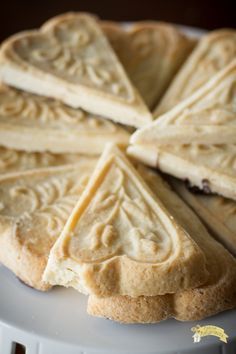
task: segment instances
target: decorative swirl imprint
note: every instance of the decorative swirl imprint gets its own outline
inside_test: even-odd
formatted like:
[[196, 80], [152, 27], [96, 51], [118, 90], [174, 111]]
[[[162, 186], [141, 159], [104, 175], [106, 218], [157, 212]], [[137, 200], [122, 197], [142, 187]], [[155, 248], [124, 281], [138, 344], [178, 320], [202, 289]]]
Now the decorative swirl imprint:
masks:
[[233, 75], [225, 81], [219, 86], [218, 91], [214, 90], [204, 97], [204, 98], [197, 102], [189, 108], [185, 109], [181, 114], [175, 117], [171, 120], [171, 124], [181, 125], [186, 124], [200, 124], [225, 125], [227, 124], [232, 125], [236, 124], [235, 118], [236, 110], [236, 74], [234, 77]]
[[50, 62], [50, 67], [55, 70], [59, 72], [65, 72], [69, 76], [73, 78], [76, 77], [82, 78], [88, 82], [91, 81], [96, 87], [102, 88], [107, 87], [113, 93], [117, 95], [122, 95], [126, 98], [126, 90], [123, 84], [115, 80], [116, 72], [103, 68], [101, 62], [98, 58], [91, 58], [81, 59], [77, 56], [68, 48], [62, 48], [58, 47], [53, 49], [53, 53], [45, 55], [46, 51], [38, 49], [33, 51], [32, 54], [33, 59], [37, 62]]
[[59, 24], [52, 26], [46, 30], [44, 28], [44, 32], [46, 31], [52, 35], [52, 38], [56, 38], [63, 46], [74, 48], [82, 48], [92, 42], [93, 38], [93, 34], [92, 31], [94, 30], [89, 28], [89, 23], [85, 23], [87, 21], [81, 18], [72, 19], [68, 20], [68, 19], [61, 20]]
[[62, 230], [66, 221], [78, 199], [78, 197], [81, 193], [84, 187], [84, 177], [80, 180], [76, 174], [76, 178], [62, 177], [64, 178], [54, 178], [49, 181], [38, 184], [34, 187], [24, 186], [15, 186], [10, 189], [10, 198], [15, 199], [15, 198], [28, 199], [30, 202], [30, 208], [27, 208], [27, 213], [22, 213], [21, 219], [27, 217], [34, 215], [41, 218], [45, 222], [47, 234], [51, 237], [57, 236]]
[[[160, 26], [154, 28], [154, 27], [138, 29], [132, 33], [132, 39], [131, 44], [133, 48], [141, 59], [147, 58], [155, 52], [159, 54], [159, 56], [164, 57], [168, 59], [166, 56], [168, 52], [174, 52], [176, 49], [176, 38], [172, 38], [174, 33], [176, 35], [175, 31], [171, 29]], [[165, 45], [169, 42], [173, 45]]]
[[28, 200], [30, 205], [29, 210], [26, 211], [30, 213], [31, 213], [35, 211], [40, 205], [41, 204], [40, 197], [35, 189], [22, 185], [17, 185], [13, 187], [10, 190], [9, 195], [10, 193], [10, 198], [14, 200], [15, 199], [21, 199]]
[[45, 152], [43, 153], [29, 153], [22, 151], [18, 151], [4, 148], [0, 147], [0, 173], [7, 173], [13, 171], [17, 171], [28, 170], [34, 168], [46, 167], [51, 166], [74, 163], [79, 161], [79, 156], [75, 154], [68, 155], [58, 154], [57, 155]]
[[59, 42], [63, 43], [64, 46], [72, 49], [75, 48], [83, 48], [83, 47], [88, 45], [92, 40], [91, 34], [89, 34], [89, 32], [84, 29], [80, 28], [79, 30], [77, 26], [73, 26], [73, 24], [66, 22], [68, 23], [60, 24], [59, 28], [55, 28], [54, 32], [54, 36], [58, 39]]
[[65, 197], [60, 201], [57, 202], [56, 205], [51, 205], [47, 207], [46, 207], [41, 211], [36, 213], [38, 216], [39, 214], [41, 218], [43, 218], [47, 226], [47, 234], [51, 237], [53, 237], [58, 236], [63, 229], [64, 226], [78, 199], [78, 195], [72, 195]]
[[[143, 29], [141, 30], [135, 31], [132, 35], [130, 43], [127, 43], [131, 46], [132, 56], [127, 53], [127, 57], [126, 61], [128, 65], [128, 71], [133, 81], [140, 91], [145, 98], [147, 102], [152, 102], [155, 98], [156, 92], [158, 88], [154, 89], [153, 85], [151, 85], [153, 79], [158, 80], [157, 76], [159, 77], [161, 70], [156, 71], [158, 66], [159, 68], [162, 64], [162, 57], [166, 58], [167, 51], [169, 46], [166, 45], [165, 39], [162, 32], [157, 31], [153, 31], [153, 29]], [[158, 50], [158, 54], [156, 53]]]
[[225, 105], [224, 107], [220, 108], [215, 107], [211, 107], [203, 109], [199, 109], [189, 110], [187, 109], [177, 117], [172, 120], [171, 124], [180, 125], [199, 125], [197, 126], [206, 125], [235, 125], [236, 123], [235, 118], [235, 114], [230, 105]]
[[87, 127], [92, 129], [101, 127], [111, 132], [117, 131], [117, 127], [109, 121], [94, 117], [79, 109], [74, 109], [69, 107], [58, 101], [34, 95], [13, 89], [8, 88], [0, 91], [0, 118], [16, 118], [36, 120], [43, 124], [55, 122], [60, 125], [66, 125], [70, 124], [75, 126], [80, 124], [84, 127]]
[[109, 188], [97, 192], [88, 210], [89, 220], [84, 215], [81, 220], [82, 225], [80, 231], [75, 229], [74, 234], [70, 241], [69, 248], [70, 255], [85, 262], [94, 263], [108, 259], [119, 254], [123, 254], [136, 261], [152, 263], [163, 262], [168, 259], [173, 249], [173, 241], [160, 220], [141, 194], [137, 186], [131, 185], [128, 181], [125, 171], [118, 169], [114, 175], [108, 171], [106, 186]]
[[11, 166], [17, 166], [18, 162], [19, 162], [20, 154], [19, 152], [12, 150], [10, 150], [3, 148], [0, 147], [0, 170], [1, 172], [10, 167]]
[[88, 22], [72, 20], [71, 19], [47, 31], [45, 31], [33, 36], [26, 36], [22, 39], [18, 40], [14, 48], [21, 57], [44, 70], [48, 71], [52, 71], [63, 78], [65, 78], [74, 83], [79, 82], [91, 87], [96, 87], [105, 91], [126, 99], [134, 99], [129, 84], [124, 77], [123, 72], [117, 64], [114, 57], [106, 43], [101, 37], [102, 35], [95, 27]]
[[61, 155], [55, 155], [47, 152], [41, 153], [32, 153], [20, 152], [19, 155], [20, 159], [19, 164], [19, 168], [24, 168], [24, 170], [27, 165], [27, 169], [32, 168], [46, 167], [60, 164], [62, 162], [61, 159]]
[[222, 39], [218, 37], [213, 41], [209, 42], [206, 49], [206, 43], [207, 37], [204, 43], [202, 40], [201, 47], [203, 49], [197, 49], [203, 53], [195, 63], [193, 71], [189, 72], [178, 91], [179, 93], [179, 98], [187, 97], [189, 95], [205, 83], [216, 73], [223, 68], [228, 64], [235, 58], [236, 52], [236, 44], [235, 35], [230, 34], [226, 37], [225, 35]]
[[[143, 31], [143, 33], [139, 32], [133, 34], [132, 43], [133, 50], [138, 54], [138, 58], [141, 59], [142, 59], [146, 58], [152, 54], [156, 47], [156, 44], [152, 34], [152, 31], [148, 31], [150, 32], [149, 34]], [[161, 42], [160, 40], [160, 51], [162, 54], [162, 49]]]
[[107, 247], [112, 247], [117, 239], [117, 234], [115, 228], [111, 225], [106, 225], [103, 223], [97, 222], [92, 228], [90, 234], [89, 232], [90, 242], [90, 247], [89, 247], [91, 251], [96, 251], [100, 249], [102, 247], [109, 248]]
[[[134, 84], [139, 90], [149, 107], [152, 109], [166, 88], [171, 79], [183, 60], [183, 57], [186, 57], [190, 50], [190, 46], [184, 37], [173, 29], [166, 26], [158, 25], [160, 26], [152, 26], [149, 28], [143, 28], [137, 29], [132, 33], [130, 35], [130, 40], [127, 46], [131, 50], [126, 50], [127, 54], [125, 60], [125, 66]], [[159, 85], [154, 85], [153, 82], [159, 82]], [[173, 62], [173, 57], [179, 58]]]

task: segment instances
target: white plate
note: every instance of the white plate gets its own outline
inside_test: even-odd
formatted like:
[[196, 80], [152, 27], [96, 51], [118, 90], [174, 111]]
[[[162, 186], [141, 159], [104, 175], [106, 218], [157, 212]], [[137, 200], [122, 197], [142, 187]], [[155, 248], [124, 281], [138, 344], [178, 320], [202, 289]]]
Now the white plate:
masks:
[[[96, 318], [87, 315], [86, 310], [87, 298], [71, 289], [55, 288], [47, 293], [41, 293], [22, 284], [12, 273], [0, 265], [0, 354], [12, 354], [13, 342], [22, 343], [26, 348], [28, 354], [122, 354], [140, 353], [145, 354], [199, 354], [236, 354], [236, 311], [228, 311], [202, 321], [181, 323], [174, 320], [169, 320], [153, 325], [122, 325], [108, 320]], [[200, 343], [193, 343], [191, 328], [197, 325], [215, 325], [223, 328], [229, 336], [229, 344], [222, 344], [217, 337], [208, 336], [202, 339]], [[187, 32], [196, 37], [204, 32], [184, 28]]]
[[[81, 353], [85, 354], [98, 353], [106, 354], [135, 353], [153, 353], [184, 354], [197, 353], [206, 354], [233, 353], [233, 343], [236, 349], [236, 311], [229, 311], [199, 322], [186, 322], [182, 323], [174, 320], [168, 320], [158, 324], [150, 325], [123, 325], [104, 319], [95, 318], [87, 315], [86, 310], [87, 298], [71, 289], [55, 288], [48, 293], [44, 293], [31, 289], [23, 284], [9, 271], [2, 266], [0, 270], [0, 281], [1, 285], [0, 300], [0, 314], [3, 340], [0, 354], [11, 354], [10, 348], [13, 341], [23, 343], [29, 351], [27, 354], [70, 354]], [[200, 343], [193, 343], [191, 328], [197, 324], [204, 325], [215, 325], [223, 328], [229, 336], [230, 343], [224, 345], [215, 337], [204, 337]]]

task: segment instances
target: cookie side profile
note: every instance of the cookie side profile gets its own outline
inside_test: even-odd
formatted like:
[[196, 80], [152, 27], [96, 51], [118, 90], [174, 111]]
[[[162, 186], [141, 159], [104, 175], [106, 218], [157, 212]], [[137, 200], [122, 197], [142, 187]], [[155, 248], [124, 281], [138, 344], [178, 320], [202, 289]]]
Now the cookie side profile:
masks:
[[38, 153], [28, 152], [21, 150], [17, 150], [0, 147], [0, 174], [6, 174], [26, 171], [29, 170], [42, 168], [49, 167], [72, 164], [78, 162], [83, 158], [90, 159], [88, 158], [94, 159], [94, 157], [86, 157], [80, 154], [67, 154], [69, 153], [61, 154], [53, 154], [48, 152]]
[[198, 191], [194, 192], [195, 191], [191, 192], [191, 188], [189, 189], [181, 182], [175, 179], [171, 179], [170, 181], [175, 190], [196, 213], [218, 241], [222, 243], [233, 255], [236, 255], [236, 228], [235, 219], [236, 205], [234, 200], [229, 199], [216, 195], [207, 195]]
[[106, 119], [87, 113], [80, 109], [74, 109], [56, 100], [24, 92], [1, 84], [0, 87], [0, 145], [10, 148], [20, 150], [24, 150], [30, 152], [45, 152], [47, 151], [55, 153], [77, 153], [93, 155], [99, 155], [103, 150], [107, 142], [116, 142], [121, 148], [127, 146], [130, 134], [123, 128]]
[[[236, 182], [235, 177], [234, 167], [232, 163], [236, 154], [236, 145], [215, 145], [211, 146], [205, 145], [190, 145], [176, 145], [174, 153], [171, 144], [171, 146], [166, 145], [165, 148], [161, 148], [144, 145], [132, 145], [128, 147], [128, 154], [132, 157], [145, 164], [187, 182], [190, 186], [198, 188], [208, 194], [215, 193], [231, 199], [236, 200], [235, 186]], [[196, 161], [196, 154], [198, 158]]]

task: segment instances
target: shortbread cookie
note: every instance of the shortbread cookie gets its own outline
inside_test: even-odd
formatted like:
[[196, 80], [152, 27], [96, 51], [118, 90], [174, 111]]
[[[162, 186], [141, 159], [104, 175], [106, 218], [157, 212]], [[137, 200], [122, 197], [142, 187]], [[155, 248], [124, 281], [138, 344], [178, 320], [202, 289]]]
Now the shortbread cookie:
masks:
[[184, 35], [172, 25], [166, 23], [156, 22], [137, 22], [128, 30], [124, 30], [120, 25], [110, 22], [102, 22], [101, 26], [117, 55], [122, 63], [135, 87], [137, 87], [144, 100], [150, 109], [154, 108], [166, 89], [170, 82], [193, 48], [196, 42]]
[[[46, 168], [25, 172], [17, 173], [0, 177], [0, 228], [1, 232], [0, 243], [0, 261], [14, 272], [18, 277], [31, 286], [41, 290], [46, 290], [51, 286], [46, 282], [42, 282], [42, 275], [46, 265], [48, 256], [51, 248], [58, 237], [71, 211], [76, 204], [78, 198], [82, 192], [96, 163], [96, 159], [84, 157], [80, 157], [77, 164], [61, 167]], [[28, 156], [19, 157], [19, 152], [7, 156], [12, 161], [18, 162], [16, 166], [26, 168], [39, 167], [54, 161], [50, 158], [54, 155], [50, 155], [48, 160], [45, 154], [27, 154], [32, 156], [29, 162]], [[150, 172], [143, 167], [139, 166], [138, 168], [143, 177], [147, 178]], [[150, 179], [150, 187], [155, 188], [152, 185]], [[36, 159], [34, 155], [38, 155]], [[41, 158], [45, 155], [45, 159]]]
[[82, 108], [89, 112], [100, 115], [124, 124], [136, 127], [142, 126], [151, 121], [152, 117], [137, 91], [132, 85], [117, 57], [94, 17], [84, 13], [68, 13], [51, 19], [39, 30], [24, 32], [14, 35], [3, 43], [0, 54], [0, 78], [5, 83], [30, 92], [58, 99], [74, 108]]
[[96, 159], [92, 158], [81, 158], [78, 163], [73, 165], [67, 166], [41, 169], [7, 175], [0, 176], [0, 262], [9, 268], [24, 282], [31, 286], [40, 290], [46, 290], [51, 286], [42, 280], [42, 275], [45, 268], [50, 250], [56, 240], [60, 234], [77, 200], [81, 194], [96, 163]]
[[[235, 131], [236, 127], [236, 114], [234, 100], [234, 89], [236, 81], [236, 61], [233, 61], [228, 67], [224, 69], [203, 87], [191, 96], [161, 117], [153, 124], [134, 133], [131, 139], [132, 145], [128, 149], [130, 155], [147, 164], [156, 167], [165, 172], [184, 180], [188, 179], [191, 185], [196, 186], [209, 192], [214, 192], [222, 195], [228, 198], [236, 199], [236, 167], [234, 162], [236, 157]], [[169, 134], [169, 142], [168, 137], [169, 127], [173, 129], [173, 135]], [[204, 119], [208, 123], [204, 126]], [[190, 131], [192, 128], [192, 135]]]
[[55, 166], [66, 165], [75, 163], [84, 158], [81, 154], [54, 154], [46, 152], [42, 153], [31, 153], [23, 151], [19, 151], [11, 149], [0, 147], [0, 174], [6, 174], [47, 167], [51, 167]]
[[17, 90], [6, 86], [0, 85], [0, 145], [10, 148], [21, 150], [37, 152], [48, 151], [56, 153], [63, 153], [67, 152], [74, 153], [82, 153], [92, 155], [100, 154], [103, 150], [107, 142], [115, 142], [123, 147], [127, 145], [130, 134], [123, 128], [107, 120], [89, 114], [79, 109], [73, 109], [56, 100], [51, 99]]
[[[95, 166], [97, 159], [90, 157], [84, 157], [77, 155], [55, 155], [47, 153], [28, 153], [0, 148], [0, 173], [8, 173], [8, 176], [0, 176], [0, 261], [14, 272], [22, 281], [35, 288], [41, 290], [46, 290], [51, 286], [47, 283], [42, 281], [42, 275], [45, 268], [50, 250], [55, 241], [58, 237], [70, 213], [75, 205]], [[67, 164], [70, 162], [75, 165], [46, 168], [52, 165]], [[34, 169], [33, 171], [17, 173], [16, 171]], [[25, 228], [29, 229], [25, 234]], [[147, 172], [143, 169], [143, 173]]]
[[216, 238], [232, 253], [236, 256], [236, 221], [235, 217], [236, 213], [236, 202], [232, 200], [224, 198], [220, 196], [214, 195], [206, 195], [197, 191], [188, 188], [180, 181], [175, 179], [171, 179], [171, 183], [177, 192], [192, 208], [201, 219]]
[[197, 234], [191, 236], [173, 219], [172, 215], [155, 196], [134, 168], [117, 147], [108, 145], [99, 161], [93, 174], [82, 196], [75, 207], [60, 237], [52, 249], [44, 276], [44, 279], [53, 285], [71, 286], [86, 294], [93, 294], [101, 296], [108, 296], [117, 294], [134, 296], [173, 293], [180, 289], [192, 288], [204, 282], [207, 276], [205, 268], [205, 258], [201, 249], [197, 244]]
[[173, 145], [166, 145], [164, 148], [152, 147], [145, 145], [134, 145], [129, 147], [128, 150], [129, 155], [149, 166], [153, 167], [178, 178], [188, 182], [190, 186], [195, 186], [207, 193], [216, 193], [231, 199], [236, 200], [236, 182], [234, 161], [236, 156], [236, 145], [204, 145], [190, 144], [188, 145], [176, 145], [174, 148]]
[[226, 30], [217, 30], [205, 35], [199, 42], [199, 43], [189, 57], [173, 81], [159, 104], [154, 112], [154, 116], [156, 117], [164, 113], [176, 105], [176, 104], [192, 94], [196, 90], [200, 88], [204, 84], [219, 71], [228, 65], [236, 56], [236, 30]]
[[149, 171], [149, 185], [152, 185], [157, 195], [166, 207], [183, 227], [187, 230], [189, 234], [199, 234], [198, 243], [204, 251], [207, 262], [207, 268], [209, 272], [208, 278], [204, 285], [197, 288], [178, 292], [174, 294], [168, 294], [160, 296], [140, 297], [134, 298], [127, 296], [120, 296], [104, 297], [90, 296], [88, 303], [88, 311], [91, 315], [109, 318], [116, 321], [127, 323], [150, 323], [157, 322], [172, 317], [182, 321], [200, 320], [204, 318], [225, 310], [230, 309], [236, 306], [236, 260], [230, 255], [228, 251], [212, 238], [198, 218], [193, 212], [160, 178], [160, 177]]
[[214, 76], [211, 80], [192, 95], [180, 103], [171, 110], [161, 116], [154, 122], [134, 133], [131, 139], [131, 143], [162, 145], [166, 144], [170, 145], [195, 143], [207, 145], [214, 144], [236, 144], [236, 113], [235, 98], [236, 76], [236, 58], [229, 65]]

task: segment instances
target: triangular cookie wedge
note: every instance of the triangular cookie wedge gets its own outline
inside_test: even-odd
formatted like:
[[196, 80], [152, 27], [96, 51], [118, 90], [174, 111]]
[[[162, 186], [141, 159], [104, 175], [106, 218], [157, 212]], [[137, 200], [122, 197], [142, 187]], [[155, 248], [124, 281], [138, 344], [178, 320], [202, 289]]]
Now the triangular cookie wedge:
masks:
[[[0, 239], [0, 262], [11, 269], [22, 281], [39, 290], [47, 290], [51, 286], [47, 283], [42, 281], [42, 275], [45, 268], [50, 250], [56, 240], [59, 236], [65, 223], [84, 188], [97, 162], [96, 158], [69, 154], [65, 155], [45, 153], [30, 153], [0, 148], [0, 174], [8, 174], [0, 177], [0, 228], [1, 232]], [[48, 167], [70, 163], [75, 164], [70, 166]], [[27, 173], [23, 170], [33, 170]], [[26, 234], [24, 226], [28, 228]], [[44, 218], [47, 223], [43, 223]]]
[[172, 82], [167, 91], [158, 105], [154, 112], [154, 116], [157, 117], [169, 110], [181, 101], [189, 96], [204, 84], [219, 71], [228, 65], [236, 57], [236, 30], [224, 29], [211, 32], [208, 34], [204, 35]]
[[63, 153], [67, 152], [74, 153], [81, 153], [91, 155], [97, 155], [102, 152], [107, 142], [115, 142], [122, 147], [127, 146], [130, 134], [124, 128], [106, 120], [87, 113], [79, 109], [74, 109], [67, 106], [59, 101], [28, 93], [0, 84], [0, 145], [10, 148], [21, 150], [37, 152], [48, 151], [56, 153]]
[[5, 147], [0, 147], [0, 174], [6, 174], [41, 168], [72, 164], [78, 162], [82, 159], [85, 159], [85, 157], [79, 154], [53, 154], [48, 152], [40, 153], [33, 153], [4, 148]]
[[172, 145], [180, 144], [201, 143], [205, 145], [214, 144], [236, 144], [236, 116], [235, 97], [236, 75], [236, 60], [233, 60], [227, 67], [223, 69], [208, 82], [192, 95], [180, 103], [171, 110], [161, 116], [153, 123], [135, 132], [131, 138], [131, 143], [148, 144], [162, 145], [165, 144]]
[[188, 188], [181, 182], [175, 179], [170, 179], [171, 184], [179, 195], [185, 200], [202, 220], [204, 223], [212, 233], [229, 251], [236, 256], [236, 221], [235, 217], [236, 211], [236, 202], [232, 200], [224, 198], [220, 196], [214, 195], [207, 195], [200, 193], [194, 189], [192, 190]]
[[193, 289], [178, 292], [174, 294], [168, 294], [160, 296], [142, 296], [138, 297], [120, 296], [104, 297], [90, 296], [88, 302], [88, 313], [95, 316], [109, 318], [113, 320], [125, 323], [154, 323], [172, 317], [182, 321], [188, 321], [199, 320], [217, 313], [226, 310], [236, 307], [236, 260], [217, 242], [211, 237], [196, 215], [168, 186], [160, 177], [149, 171], [145, 176], [149, 176], [147, 181], [160, 199], [180, 224], [191, 234], [198, 235], [198, 243], [203, 250], [207, 261], [207, 268], [209, 272], [208, 278], [204, 285]]
[[95, 294], [101, 296], [108, 296], [117, 294], [134, 296], [145, 295], [154, 295], [174, 292], [181, 289], [197, 286], [206, 279], [205, 258], [197, 243], [174, 219], [172, 215], [155, 196], [134, 168], [117, 147], [109, 145], [104, 151], [84, 192], [74, 209], [60, 237], [52, 249], [44, 276], [44, 279], [53, 285], [71, 286], [86, 294]]
[[0, 77], [3, 82], [21, 89], [34, 93], [55, 98], [75, 108], [82, 108], [86, 111], [112, 119], [117, 122], [136, 127], [140, 127], [151, 121], [152, 117], [137, 91], [132, 85], [110, 44], [100, 28], [96, 18], [88, 14], [78, 13], [68, 13], [51, 19], [39, 30], [25, 32], [17, 34], [6, 40], [2, 45], [0, 55]]
[[41, 290], [46, 290], [51, 286], [42, 280], [42, 275], [45, 268], [50, 250], [56, 240], [60, 234], [72, 210], [83, 190], [96, 163], [96, 159], [92, 158], [81, 158], [77, 164], [67, 166], [41, 169], [0, 176], [0, 262], [9, 268], [24, 282], [32, 287]]
[[[228, 67], [224, 69], [203, 87], [191, 96], [161, 117], [160, 122], [156, 121], [152, 124], [134, 133], [131, 138], [132, 145], [128, 148], [129, 154], [136, 157], [139, 160], [147, 164], [158, 168], [167, 173], [184, 180], [188, 179], [190, 184], [211, 192], [221, 194], [228, 198], [236, 199], [236, 182], [235, 165], [234, 161], [236, 156], [235, 132], [236, 114], [234, 102], [234, 92], [236, 63], [234, 60]], [[190, 125], [194, 132], [194, 135], [188, 135], [189, 131], [188, 121], [192, 120], [189, 118], [196, 119], [195, 125]], [[169, 128], [173, 127], [173, 139], [167, 140]], [[202, 118], [208, 121], [208, 127], [212, 130], [204, 130]], [[203, 114], [194, 113], [191, 117], [191, 111], [198, 110]], [[218, 82], [215, 93], [213, 83]], [[204, 96], [206, 96], [206, 100], [204, 103]], [[216, 95], [219, 90], [220, 95]], [[213, 92], [213, 98], [210, 96]], [[199, 125], [196, 123], [199, 119]], [[205, 111], [203, 107], [207, 107]], [[198, 143], [200, 140], [202, 144]]]
[[[50, 250], [60, 233], [71, 211], [76, 204], [78, 198], [82, 192], [91, 174], [96, 163], [96, 158], [80, 157], [74, 165], [47, 168], [1, 176], [0, 181], [0, 228], [1, 232], [0, 243], [0, 262], [11, 269], [22, 281], [35, 288], [41, 290], [46, 290], [50, 287], [49, 283], [42, 281], [42, 275], [45, 268]], [[49, 157], [45, 154], [27, 154], [31, 156], [19, 156], [19, 151], [17, 154], [6, 154], [11, 161], [17, 161], [18, 156], [18, 165], [21, 169], [23, 164], [24, 168], [40, 167], [53, 161], [51, 153]], [[142, 176], [148, 175], [149, 170], [139, 167]], [[150, 187], [153, 187], [150, 180]], [[36, 160], [34, 155], [38, 155]]]
[[102, 22], [101, 26], [134, 85], [139, 91], [144, 100], [150, 109], [153, 109], [165, 91], [170, 82], [193, 48], [196, 42], [187, 37], [172, 25], [166, 23], [156, 22], [150, 22], [137, 22], [126, 30], [116, 23], [108, 22]]
[[188, 145], [166, 145], [163, 147], [159, 147], [143, 145], [133, 145], [128, 148], [129, 155], [149, 166], [160, 169], [160, 170], [173, 176], [188, 182], [190, 186], [195, 186], [207, 193], [216, 193], [231, 199], [236, 200], [236, 181], [235, 166], [234, 162], [236, 157], [236, 145], [206, 145], [190, 144]]

